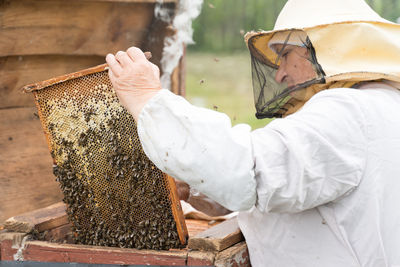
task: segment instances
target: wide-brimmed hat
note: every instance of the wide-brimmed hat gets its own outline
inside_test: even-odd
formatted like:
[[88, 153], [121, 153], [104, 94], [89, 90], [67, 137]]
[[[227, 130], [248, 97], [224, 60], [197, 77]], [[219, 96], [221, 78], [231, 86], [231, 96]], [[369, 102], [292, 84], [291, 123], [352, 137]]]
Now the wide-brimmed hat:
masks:
[[[249, 32], [245, 36], [245, 40], [250, 51], [252, 59], [252, 72], [254, 96], [257, 118], [286, 116], [296, 111], [317, 92], [327, 89], [341, 87], [351, 87], [363, 81], [384, 80], [400, 82], [400, 25], [391, 22], [382, 18], [362, 0], [289, 0], [282, 10], [277, 19], [274, 29], [270, 31]], [[285, 84], [287, 80], [278, 81], [276, 74], [281, 58], [285, 56], [285, 45], [293, 45], [306, 47], [309, 52], [309, 60], [315, 71], [315, 76], [302, 80], [298, 80], [296, 85]], [[298, 69], [301, 75], [302, 70]]]
[[326, 80], [345, 80], [350, 79], [363, 80], [385, 78], [391, 80], [400, 81], [400, 25], [391, 22], [382, 18], [362, 0], [289, 0], [282, 10], [277, 19], [274, 29], [270, 31], [249, 32], [244, 37], [252, 55], [267, 64], [276, 65], [277, 55], [269, 43], [274, 34], [284, 36], [288, 32], [295, 30], [304, 31], [314, 47], [317, 59], [326, 75]]

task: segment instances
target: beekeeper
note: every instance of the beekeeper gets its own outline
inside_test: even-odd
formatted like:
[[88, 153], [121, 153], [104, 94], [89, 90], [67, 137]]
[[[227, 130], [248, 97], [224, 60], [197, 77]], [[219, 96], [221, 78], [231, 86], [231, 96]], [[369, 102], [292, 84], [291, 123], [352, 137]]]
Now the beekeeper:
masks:
[[381, 18], [362, 0], [289, 0], [279, 15], [273, 31], [248, 33], [245, 38], [251, 53], [253, 80], [257, 117], [278, 117], [264, 128], [253, 131], [246, 125], [231, 126], [229, 118], [222, 113], [193, 106], [181, 97], [161, 88], [158, 68], [149, 62], [138, 48], [132, 48], [107, 57], [110, 78], [121, 101], [137, 120], [138, 131], [145, 153], [163, 171], [178, 179], [182, 180], [230, 210], [239, 211], [238, 222], [248, 244], [252, 266], [400, 266], [400, 158], [400, 26]]

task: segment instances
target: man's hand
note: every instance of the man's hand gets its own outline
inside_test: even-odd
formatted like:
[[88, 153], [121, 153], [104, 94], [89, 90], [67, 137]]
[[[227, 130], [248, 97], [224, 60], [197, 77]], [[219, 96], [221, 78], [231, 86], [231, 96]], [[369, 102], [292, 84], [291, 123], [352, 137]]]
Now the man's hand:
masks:
[[160, 72], [157, 66], [147, 60], [146, 56], [139, 48], [131, 47], [125, 52], [120, 51], [115, 54], [117, 55], [108, 54], [106, 57], [106, 61], [110, 67], [108, 74], [118, 97], [123, 106], [134, 116], [135, 120], [137, 120], [141, 110], [146, 103], [161, 89], [160, 76]]

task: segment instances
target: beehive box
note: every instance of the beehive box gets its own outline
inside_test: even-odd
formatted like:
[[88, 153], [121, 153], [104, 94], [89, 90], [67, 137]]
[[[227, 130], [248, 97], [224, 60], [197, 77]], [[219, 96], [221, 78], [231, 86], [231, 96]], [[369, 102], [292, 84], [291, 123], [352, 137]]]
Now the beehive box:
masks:
[[[154, 16], [157, 0], [73, 0], [69, 1], [55, 0], [24, 0], [16, 1], [2, 0], [0, 4], [0, 169], [0, 226], [9, 217], [57, 202], [63, 198], [52, 173], [52, 162], [31, 95], [21, 93], [20, 88], [25, 85], [104, 63], [106, 54], [124, 50], [133, 45], [152, 53], [152, 62], [159, 66], [165, 37], [174, 33], [170, 26]], [[172, 91], [178, 94], [184, 94], [183, 71], [183, 60], [172, 75]], [[178, 0], [164, 0], [164, 7], [168, 8], [173, 16]]]
[[[8, 219], [6, 225], [7, 230], [0, 231], [0, 261], [68, 262], [91, 264], [146, 265], [210, 266], [250, 266], [248, 250], [238, 226], [236, 218], [214, 225], [206, 221], [187, 219], [186, 223], [189, 233], [189, 242], [187, 248], [177, 249], [171, 249], [167, 251], [141, 250], [125, 248], [115, 248], [100, 246], [92, 246], [71, 244], [71, 227], [68, 222], [64, 203], [58, 203], [48, 207], [30, 212]], [[31, 240], [33, 236], [40, 239], [45, 241]]]

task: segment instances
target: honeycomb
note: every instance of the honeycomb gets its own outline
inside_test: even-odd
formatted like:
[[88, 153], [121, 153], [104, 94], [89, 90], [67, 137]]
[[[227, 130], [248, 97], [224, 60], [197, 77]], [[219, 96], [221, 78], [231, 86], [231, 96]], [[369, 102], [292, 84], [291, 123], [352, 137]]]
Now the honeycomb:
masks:
[[[53, 171], [64, 195], [63, 201], [67, 204], [67, 212], [74, 234], [74, 240], [78, 244], [164, 250], [183, 246], [187, 237], [187, 231], [183, 220], [177, 220], [181, 213], [179, 201], [173, 198], [175, 187], [171, 185], [172, 179], [158, 169], [145, 155], [139, 140], [134, 119], [119, 102], [106, 71], [100, 71], [65, 80], [33, 91], [54, 164]], [[174, 212], [173, 207], [178, 207]]]

